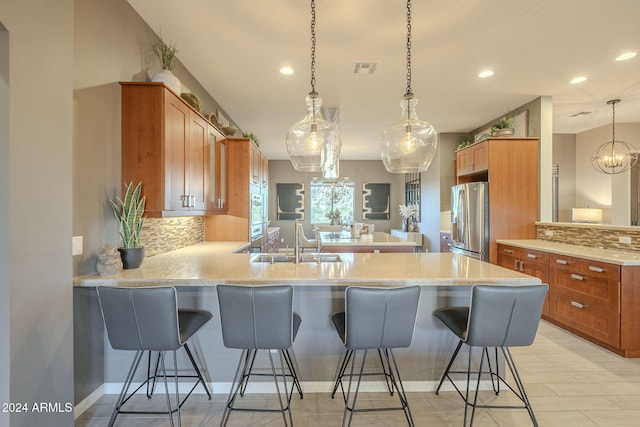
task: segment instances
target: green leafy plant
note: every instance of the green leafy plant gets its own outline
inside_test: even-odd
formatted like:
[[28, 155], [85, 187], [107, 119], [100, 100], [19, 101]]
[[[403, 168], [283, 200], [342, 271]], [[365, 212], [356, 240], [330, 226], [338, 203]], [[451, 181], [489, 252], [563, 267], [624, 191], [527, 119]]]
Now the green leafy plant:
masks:
[[244, 138], [248, 138], [252, 140], [256, 146], [259, 146], [259, 141], [257, 137], [253, 133], [247, 132], [243, 132], [242, 135]]
[[161, 36], [158, 36], [157, 40], [152, 43], [152, 49], [159, 59], [161, 63], [162, 68], [170, 71], [174, 68], [175, 64], [174, 65], [175, 56], [178, 51], [175, 41], [170, 41], [169, 44], [165, 43]]
[[122, 239], [122, 248], [131, 248], [140, 247], [140, 233], [144, 220], [143, 216], [145, 208], [146, 197], [140, 198], [142, 184], [140, 181], [134, 189], [132, 181], [128, 184], [125, 184], [126, 188], [124, 200], [117, 198], [116, 201], [111, 200], [109, 201], [113, 210], [114, 215], [119, 223], [119, 232]]
[[492, 126], [492, 131], [497, 131], [503, 129], [511, 128], [513, 125], [514, 118], [513, 117], [509, 117], [503, 116]]
[[457, 147], [458, 150], [463, 148], [471, 144], [471, 137], [467, 135], [465, 135], [460, 138], [460, 142], [458, 146]]

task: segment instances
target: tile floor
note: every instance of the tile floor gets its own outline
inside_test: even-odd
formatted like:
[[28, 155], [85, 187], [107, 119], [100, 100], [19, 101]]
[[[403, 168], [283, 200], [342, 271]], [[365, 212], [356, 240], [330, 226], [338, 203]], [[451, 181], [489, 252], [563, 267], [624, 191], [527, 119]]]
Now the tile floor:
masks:
[[[544, 427], [553, 426], [608, 426], [615, 427], [640, 426], [640, 359], [624, 359], [543, 321], [533, 346], [512, 350], [540, 426]], [[462, 426], [464, 407], [458, 395], [453, 390], [437, 394], [431, 393], [409, 393], [409, 401], [416, 426]], [[294, 396], [292, 403], [294, 425], [298, 427], [335, 426], [341, 425], [343, 407], [341, 398], [331, 399], [329, 394], [307, 393], [302, 401]], [[203, 395], [193, 395], [183, 408], [182, 426], [218, 426], [226, 395], [216, 394], [211, 402]], [[532, 424], [525, 410], [497, 410], [478, 409], [474, 426], [528, 426]], [[106, 426], [116, 395], [105, 395], [76, 420], [75, 426]], [[401, 426], [407, 424], [401, 411], [356, 414], [352, 426]], [[280, 414], [232, 412], [228, 426], [282, 426], [283, 422]], [[168, 418], [134, 415], [119, 415], [116, 426], [169, 426]], [[397, 400], [384, 393], [362, 393], [359, 398], [359, 405], [384, 404], [396, 404]], [[272, 401], [273, 395], [246, 395], [242, 399], [262, 406]], [[496, 399], [492, 392], [484, 392], [485, 400]], [[498, 398], [512, 401], [511, 397], [502, 395]], [[160, 409], [164, 401], [154, 399]], [[148, 404], [145, 397], [138, 401]]]

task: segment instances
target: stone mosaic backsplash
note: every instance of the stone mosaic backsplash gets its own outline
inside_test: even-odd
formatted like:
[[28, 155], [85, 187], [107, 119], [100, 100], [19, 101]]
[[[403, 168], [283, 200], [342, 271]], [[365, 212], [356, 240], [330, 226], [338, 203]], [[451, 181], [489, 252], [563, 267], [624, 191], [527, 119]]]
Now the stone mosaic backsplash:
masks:
[[[627, 227], [599, 225], [595, 225], [563, 223], [536, 223], [537, 231], [537, 239], [541, 240], [571, 244], [590, 247], [598, 247], [621, 250], [640, 251], [640, 227]], [[620, 237], [626, 238], [630, 238], [631, 243], [620, 243]]]
[[204, 217], [200, 216], [194, 217], [156, 218], [146, 218], [141, 231], [141, 242], [145, 249], [145, 256], [148, 257], [200, 243], [204, 241]]

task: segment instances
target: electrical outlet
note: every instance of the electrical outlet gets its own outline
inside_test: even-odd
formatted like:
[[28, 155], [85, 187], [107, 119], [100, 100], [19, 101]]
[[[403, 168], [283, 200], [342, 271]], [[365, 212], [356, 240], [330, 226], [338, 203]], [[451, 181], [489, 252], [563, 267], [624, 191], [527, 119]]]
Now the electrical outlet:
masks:
[[72, 256], [79, 255], [83, 254], [83, 236], [73, 236], [72, 239]]
[[620, 236], [619, 239], [619, 243], [630, 244], [632, 243], [632, 238], [629, 236]]
[[552, 235], [553, 237], [554, 232], [551, 230], [545, 230], [545, 236], [551, 237]]

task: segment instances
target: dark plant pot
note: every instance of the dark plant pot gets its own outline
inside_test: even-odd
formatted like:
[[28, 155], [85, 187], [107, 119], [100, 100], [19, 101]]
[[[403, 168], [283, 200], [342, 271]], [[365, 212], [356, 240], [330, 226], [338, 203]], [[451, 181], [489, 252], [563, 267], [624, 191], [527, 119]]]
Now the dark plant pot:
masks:
[[119, 253], [120, 252], [123, 264], [123, 269], [131, 269], [138, 268], [142, 263], [145, 256], [145, 247], [137, 247], [135, 248], [118, 248]]

